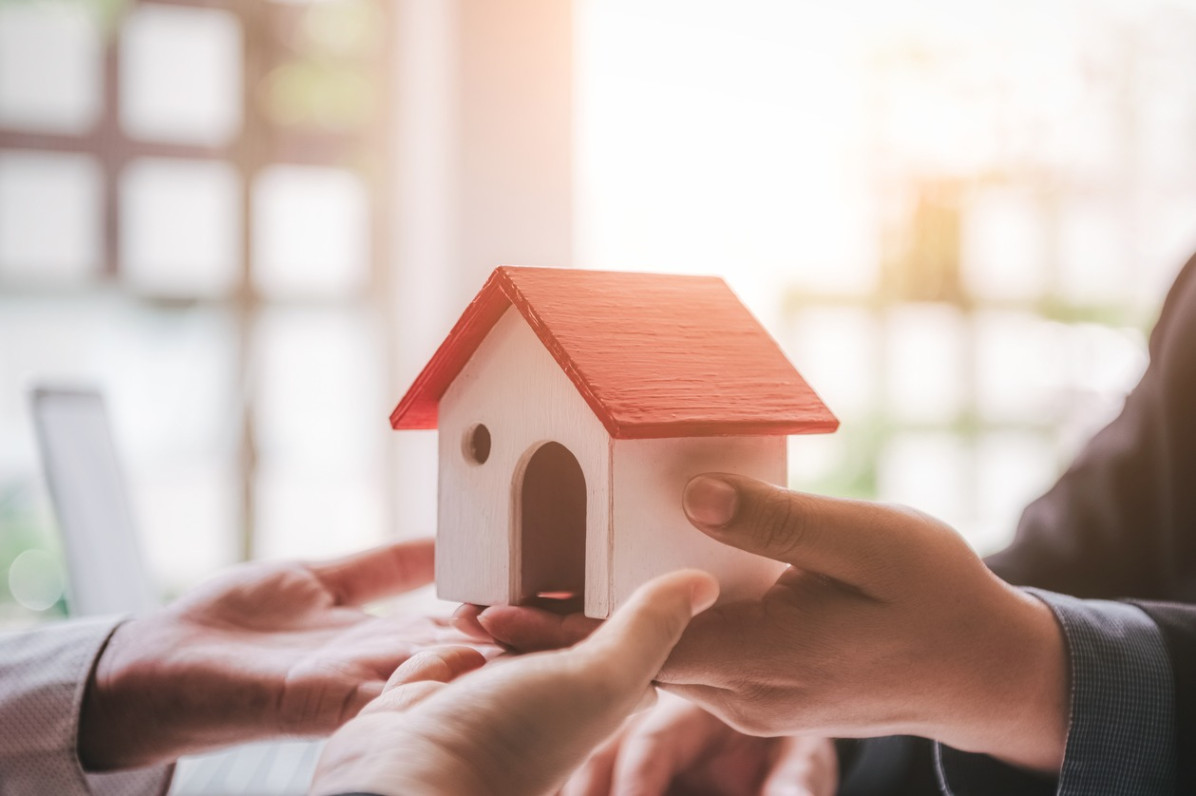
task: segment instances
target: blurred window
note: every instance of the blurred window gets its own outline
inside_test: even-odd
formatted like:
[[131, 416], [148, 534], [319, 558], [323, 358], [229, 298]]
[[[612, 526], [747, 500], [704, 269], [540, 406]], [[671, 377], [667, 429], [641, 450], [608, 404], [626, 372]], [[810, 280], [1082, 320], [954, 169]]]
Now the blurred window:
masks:
[[76, 133], [86, 132], [97, 120], [102, 108], [102, 31], [95, 19], [76, 3], [45, 4], [22, 2], [0, 2], [0, 125], [7, 128]]
[[174, 593], [219, 567], [245, 557], [331, 555], [380, 541], [393, 525], [384, 489], [390, 464], [378, 432], [388, 412], [390, 369], [385, 341], [387, 236], [378, 234], [377, 216], [391, 187], [392, 132], [385, 109], [393, 74], [393, 3], [375, 0], [278, 3], [195, 0], [52, 0], [0, 3], [0, 438], [16, 441], [0, 453], [0, 623], [62, 608], [61, 568], [24, 402], [26, 389], [39, 380], [97, 383], [107, 394], [130, 478], [149, 562], [165, 593]]
[[1146, 336], [1174, 274], [1196, 248], [1196, 7], [1167, 0], [1083, 5], [1059, 0], [986, 0], [955, 4], [858, 0], [829, 4], [758, 0], [733, 6], [680, 0], [578, 0], [579, 263], [589, 266], [719, 273], [775, 332], [794, 361], [844, 423], [834, 436], [790, 440], [791, 481], [806, 490], [910, 503], [956, 525], [983, 552], [1008, 543], [1021, 507], [1047, 487], [1094, 430], [1112, 418], [1146, 363]]
[[100, 270], [103, 250], [102, 175], [95, 158], [86, 155], [27, 151], [0, 151], [0, 273], [5, 280], [26, 281], [41, 286], [59, 286], [74, 288], [96, 276]]
[[132, 290], [149, 295], [186, 299], [227, 297], [235, 293], [241, 277], [241, 192], [237, 170], [226, 162], [144, 158], [130, 162], [123, 170], [120, 183], [122, 276]]
[[258, 175], [254, 190], [255, 222], [254, 236], [255, 256], [253, 279], [256, 289], [269, 298], [336, 297], [355, 297], [366, 288], [370, 281], [368, 197], [360, 179], [345, 170], [290, 165], [270, 167]]
[[144, 3], [132, 10], [122, 22], [120, 52], [121, 123], [126, 131], [133, 138], [217, 145], [224, 143], [237, 133], [241, 123], [242, 89], [242, 25], [234, 14], [218, 10]]

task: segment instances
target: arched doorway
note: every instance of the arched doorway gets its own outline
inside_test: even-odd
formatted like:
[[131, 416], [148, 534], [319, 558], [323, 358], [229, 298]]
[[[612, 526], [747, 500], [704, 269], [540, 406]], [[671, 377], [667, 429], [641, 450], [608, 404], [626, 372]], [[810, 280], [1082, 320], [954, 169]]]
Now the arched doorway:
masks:
[[516, 548], [520, 559], [515, 563], [519, 573], [517, 603], [536, 604], [550, 609], [581, 610], [585, 581], [586, 517], [586, 486], [583, 472], [575, 456], [560, 443], [548, 442], [539, 447], [528, 461], [518, 492], [518, 522], [519, 542]]

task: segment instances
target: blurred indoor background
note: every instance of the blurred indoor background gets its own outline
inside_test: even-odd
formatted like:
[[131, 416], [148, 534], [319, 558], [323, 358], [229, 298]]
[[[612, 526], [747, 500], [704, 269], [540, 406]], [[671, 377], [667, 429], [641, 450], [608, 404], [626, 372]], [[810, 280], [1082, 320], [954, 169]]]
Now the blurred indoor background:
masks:
[[103, 387], [128, 469], [148, 563], [166, 596], [239, 559], [330, 555], [435, 528], [435, 432], [390, 432], [387, 414], [492, 267], [510, 263], [721, 274], [764, 321], [844, 423], [836, 436], [792, 439], [791, 484], [804, 489], [905, 502], [949, 520], [984, 552], [1010, 538], [1021, 507], [1053, 480], [1086, 437], [1113, 415], [1144, 367], [1147, 335], [1169, 282], [1196, 245], [1196, 3], [1191, 0], [842, 0], [341, 0], [280, 2], [229, 0], [0, 0], [0, 623], [61, 614], [64, 573], [28, 414], [27, 388], [44, 380]]

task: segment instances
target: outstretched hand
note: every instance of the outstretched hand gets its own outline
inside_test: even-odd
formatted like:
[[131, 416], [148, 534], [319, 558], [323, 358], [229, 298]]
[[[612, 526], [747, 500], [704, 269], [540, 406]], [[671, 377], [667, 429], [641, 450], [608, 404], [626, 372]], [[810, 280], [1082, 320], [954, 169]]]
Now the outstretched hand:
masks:
[[146, 765], [230, 744], [267, 737], [329, 734], [382, 692], [384, 684], [396, 667], [430, 644], [467, 641], [444, 621], [425, 618], [377, 618], [362, 611], [360, 605], [429, 583], [433, 574], [433, 542], [424, 540], [388, 546], [328, 563], [255, 563], [238, 566], [204, 584], [162, 610], [120, 625], [100, 657], [85, 692], [78, 739], [79, 756], [89, 770], [108, 770]]
[[693, 615], [714, 603], [718, 584], [704, 572], [684, 571], [663, 576], [641, 587], [623, 608], [587, 640], [570, 649], [497, 661], [477, 672], [484, 659], [474, 650], [454, 646], [421, 653], [399, 667], [381, 696], [330, 738], [323, 752], [312, 787], [313, 795], [364, 792], [393, 796], [418, 793], [455, 794], [534, 794], [554, 792], [571, 772], [638, 707], [653, 699], [653, 679]]
[[[1020, 766], [1057, 773], [1066, 740], [1068, 673], [1062, 634], [1046, 604], [996, 578], [952, 528], [910, 509], [796, 493], [738, 475], [710, 474], [691, 480], [682, 501], [691, 523], [717, 541], [792, 565], [760, 600], [717, 606], [694, 620], [657, 678], [663, 687], [698, 704], [738, 729], [757, 735], [813, 733], [842, 737], [911, 734], [937, 739], [963, 750], [990, 754]], [[495, 607], [482, 611], [468, 606], [456, 617], [463, 630], [484, 629], [492, 638], [519, 650], [543, 649], [570, 643], [592, 630], [596, 622], [577, 615], [561, 617], [527, 608]]]

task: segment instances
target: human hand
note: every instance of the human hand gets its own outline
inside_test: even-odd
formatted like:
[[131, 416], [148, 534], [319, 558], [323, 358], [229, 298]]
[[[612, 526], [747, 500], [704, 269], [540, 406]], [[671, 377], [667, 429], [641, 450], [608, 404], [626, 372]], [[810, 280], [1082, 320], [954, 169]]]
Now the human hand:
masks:
[[[691, 700], [738, 728], [758, 736], [815, 732], [836, 738], [909, 733], [935, 739], [965, 751], [984, 753], [1033, 770], [1058, 772], [1066, 740], [1068, 673], [1062, 634], [1046, 604], [996, 578], [952, 528], [910, 509], [795, 493], [737, 475], [715, 474], [697, 477], [688, 484], [682, 501], [692, 523], [715, 540], [792, 565], [760, 600], [717, 606], [694, 621], [657, 679], [664, 687]], [[558, 617], [529, 608], [495, 607], [463, 620], [479, 623], [492, 637], [517, 649], [539, 649], [564, 644], [593, 625], [582, 616]]]
[[388, 546], [328, 563], [253, 563], [232, 568], [163, 609], [120, 625], [102, 652], [86, 688], [78, 736], [78, 754], [87, 769], [97, 771], [142, 766], [217, 747], [265, 737], [328, 734], [379, 694], [392, 671], [417, 651], [431, 644], [466, 640], [444, 621], [421, 618], [377, 618], [360, 611], [359, 605], [430, 582], [433, 568], [433, 542], [423, 540]]
[[795, 737], [763, 738], [741, 734], [702, 709], [682, 699], [662, 692], [658, 704], [646, 713], [630, 718], [624, 728], [592, 754], [588, 761], [571, 776], [560, 796], [602, 796], [633, 793], [642, 796], [697, 796], [833, 796], [838, 786], [838, 759], [832, 741], [815, 737]]
[[684, 571], [662, 576], [641, 587], [601, 629], [571, 649], [496, 661], [485, 669], [444, 685], [481, 666], [483, 659], [476, 651], [459, 647], [431, 650], [414, 656], [396, 670], [383, 694], [332, 736], [325, 747], [312, 786], [313, 795], [366, 792], [389, 796], [403, 794], [533, 794], [553, 792], [596, 745], [618, 728], [625, 718], [654, 695], [652, 680], [693, 615], [714, 603], [718, 584], [706, 573]]

